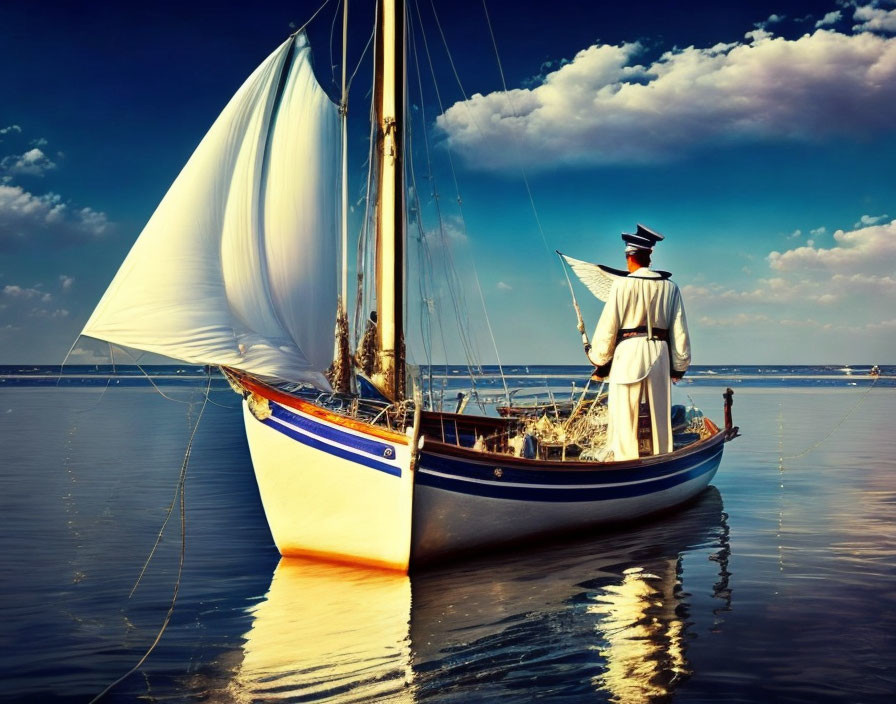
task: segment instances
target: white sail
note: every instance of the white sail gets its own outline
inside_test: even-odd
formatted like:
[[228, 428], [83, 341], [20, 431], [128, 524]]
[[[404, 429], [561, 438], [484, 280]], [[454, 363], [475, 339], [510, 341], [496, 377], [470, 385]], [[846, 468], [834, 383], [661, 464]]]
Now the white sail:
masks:
[[329, 386], [322, 373], [331, 361], [337, 297], [339, 132], [338, 111], [314, 78], [306, 37], [301, 33], [283, 43], [244, 83], [217, 119], [159, 205], [82, 331], [83, 335], [195, 363], [230, 366], [250, 373]]

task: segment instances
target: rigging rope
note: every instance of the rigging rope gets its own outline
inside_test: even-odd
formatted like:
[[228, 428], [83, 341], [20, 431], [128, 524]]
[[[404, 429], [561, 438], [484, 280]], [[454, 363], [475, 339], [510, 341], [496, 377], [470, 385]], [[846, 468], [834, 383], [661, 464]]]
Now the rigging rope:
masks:
[[[368, 317], [374, 295], [370, 282], [365, 279], [364, 273], [371, 256], [370, 248], [375, 245], [369, 233], [371, 222], [371, 204], [373, 196], [376, 140], [375, 95], [370, 90], [369, 117], [369, 137], [367, 165], [367, 177], [365, 183], [364, 208], [364, 216], [357, 246], [356, 267], [357, 286], [353, 326], [353, 347], [357, 349], [361, 342], [368, 326], [362, 324]], [[378, 23], [374, 22], [374, 26], [370, 41], [376, 40]], [[374, 56], [372, 72], [376, 72], [376, 61]], [[375, 81], [375, 74], [371, 78], [371, 86]], [[361, 67], [359, 62], [355, 72]]]
[[[495, 54], [503, 90], [510, 105], [514, 117], [519, 117], [509, 91], [508, 90], [504, 72], [486, 3], [486, 0], [482, 0], [482, 3], [487, 25]], [[529, 182], [527, 174], [524, 168], [520, 165], [520, 171], [529, 199], [532, 210], [540, 236], [547, 252], [551, 255], [551, 249], [547, 242]], [[467, 96], [464, 96], [466, 105]]]
[[[113, 348], [110, 342], [108, 344], [112, 369], [112, 374], [108, 375], [104, 388], [94, 404], [88, 408], [76, 410], [79, 413], [89, 412], [97, 408], [102, 401], [108, 388], [110, 387], [113, 376], [117, 374], [115, 366]], [[62, 375], [62, 367], [60, 367], [60, 380]], [[56, 386], [59, 387], [59, 380], [57, 380]]]
[[785, 460], [796, 459], [804, 456], [815, 449], [832, 436], [835, 431], [841, 426], [866, 399], [868, 395], [879, 379], [875, 378], [858, 400], [836, 424], [832, 428], [825, 436], [798, 454], [780, 457], [781, 460]]
[[298, 29], [293, 33], [293, 36], [303, 31], [317, 16], [329, 3], [332, 0], [324, 0], [323, 4], [319, 7], [309, 19]]
[[[431, 154], [428, 137], [425, 127], [426, 121], [422, 85], [422, 78], [419, 63], [419, 53], [415, 50], [414, 55], [421, 100], [421, 115], [424, 125], [423, 134], [427, 166], [427, 177], [432, 187], [431, 193], [439, 225], [438, 230], [440, 239], [446, 255], [440, 259], [444, 269], [445, 277], [458, 326], [459, 337], [467, 360], [467, 366], [474, 395], [480, 408], [485, 412], [485, 408], [477, 390], [473, 366], [479, 356], [474, 348], [474, 342], [464, 324], [469, 318], [467, 313], [460, 280], [454, 261], [453, 253], [445, 233], [445, 226], [441, 211], [440, 199], [433, 175]], [[435, 73], [419, 7], [415, 4], [419, 23], [420, 33], [435, 85]], [[420, 232], [421, 246], [429, 247], [422, 224], [422, 210], [419, 204], [418, 189], [414, 189], [418, 214], [417, 222]], [[441, 99], [438, 93], [438, 86], [434, 86], [441, 108]], [[473, 269], [477, 282], [479, 277], [473, 264]], [[447, 354], [442, 335], [443, 348]], [[487, 321], [489, 315], [484, 311]], [[501, 372], [503, 378], [503, 368]]]
[[[805, 449], [797, 454], [789, 455], [783, 455], [781, 450], [777, 453], [773, 453], [769, 451], [742, 449], [739, 451], [744, 453], [777, 456], [780, 461], [796, 459], [803, 457], [818, 447], [831, 437], [858, 408], [866, 399], [871, 390], [876, 386], [879, 377], [876, 377], [855, 403], [840, 419], [830, 430], [825, 436], [810, 445]], [[780, 426], [781, 434], [781, 440], [783, 443], [783, 421]]]
[[347, 90], [350, 90], [353, 81], [372, 43], [375, 33], [375, 29], [370, 35], [360, 58], [347, 83]]
[[[431, 192], [438, 212], [439, 206], [432, 173], [432, 166], [428, 136], [426, 129], [425, 105], [423, 99], [422, 74], [420, 70], [419, 57], [413, 32], [409, 33], [416, 72], [420, 97], [421, 119], [423, 123], [423, 137], [427, 168], [426, 179], [431, 183]], [[425, 270], [433, 272], [433, 257], [422, 221], [423, 213], [419, 195], [413, 159], [408, 159], [414, 193], [414, 205], [416, 213], [415, 223], [417, 227], [420, 244], [420, 250], [425, 258], [422, 263]], [[475, 381], [472, 366], [476, 361], [465, 336], [466, 330], [461, 321], [450, 273], [451, 268], [443, 258], [442, 262], [446, 280], [455, 310], [455, 315], [458, 321], [458, 329], [472, 385], [475, 391]], [[445, 376], [448, 377], [448, 352], [440, 307], [436, 305], [435, 295], [425, 296], [426, 292], [432, 294], [428, 289], [428, 280], [433, 276], [425, 277], [421, 276], [418, 281], [425, 290], [422, 298], [431, 300], [439, 331], [445, 367]], [[421, 315], [421, 333], [425, 341], [426, 337], [423, 326], [423, 318], [429, 318], [429, 307], [425, 315]], [[430, 372], [430, 397], [433, 398], [432, 375]], [[443, 228], [439, 212], [440, 233]], [[408, 136], [413, 140], [413, 132]], [[413, 22], [413, 17], [409, 15], [409, 19]], [[442, 245], [447, 247], [447, 241]], [[447, 250], [449, 257], [451, 252]]]
[[[429, 288], [429, 283], [432, 278], [433, 267], [430, 249], [422, 244], [421, 208], [413, 158], [409, 158], [407, 163], [411, 180], [414, 210], [421, 239], [421, 246], [417, 248], [418, 270], [417, 283], [420, 296], [424, 306], [419, 317], [420, 331], [427, 371], [426, 377], [430, 400], [430, 408], [435, 408], [435, 401], [433, 391], [432, 336], [432, 321], [431, 310], [435, 313], [435, 300]], [[420, 81], [419, 63], [414, 43], [413, 31], [409, 35], [410, 50], [417, 66], [418, 85]], [[407, 138], [408, 144], [408, 152], [412, 154], [414, 136], [413, 129], [409, 125]], [[447, 377], [447, 354], [445, 372]], [[444, 338], [442, 334], [443, 350], [444, 352]], [[440, 331], [441, 333], [441, 323], [439, 319]]]
[[336, 7], [333, 15], [333, 19], [331, 23], [329, 42], [329, 51], [331, 74], [331, 80], [334, 85], [336, 85], [335, 72], [335, 67], [336, 65], [333, 60], [333, 46], [334, 42], [333, 40], [336, 21], [339, 16], [339, 9], [341, 6], [343, 0], [339, 0]]
[[[510, 403], [509, 392], [496, 340], [488, 312], [477, 267], [474, 259], [472, 263], [474, 278], [489, 335], [496, 358], [498, 368], [506, 400]], [[446, 152], [455, 192], [458, 210], [462, 231], [466, 235], [466, 224], [459, 184], [453, 159], [451, 149], [446, 147]], [[434, 18], [447, 56], [456, 77], [458, 77], [445, 36], [441, 26], [435, 6], [431, 0], [431, 6]], [[426, 46], [427, 56], [433, 79], [433, 84], [439, 106], [440, 112], [444, 115], [444, 106], [435, 76], [434, 69], [427, 44]], [[422, 18], [421, 19], [421, 33], [423, 33]], [[419, 6], [417, 6], [418, 17], [420, 15]], [[424, 33], [424, 42], [427, 42]]]
[[[577, 316], [577, 322], [581, 331], [583, 336], [586, 334], [584, 330], [584, 320], [574, 292], [574, 288], [568, 273], [568, 266], [559, 251], [557, 253], [560, 258], [561, 264], [572, 298], [573, 305]], [[588, 344], [587, 338], [583, 338], [586, 344]]]
[[[483, 7], [486, 21], [493, 47], [504, 93], [507, 97], [514, 117], [519, 117], [507, 87], [504, 71], [485, 0], [483, 0]], [[461, 81], [440, 25], [439, 30], [442, 35], [451, 68], [454, 76], [464, 100], [463, 104], [469, 115], [471, 122], [484, 138], [484, 133], [469, 106], [469, 99]], [[520, 173], [524, 183], [537, 228], [546, 251], [551, 255], [551, 248], [548, 244], [531, 188], [526, 171], [520, 166]], [[435, 9], [433, 5], [433, 13]]]
[[[208, 395], [211, 382], [211, 374], [209, 370], [204, 400], [189, 438], [180, 471], [175, 498], [180, 497], [181, 541], [178, 569], [171, 601], [168, 610], [161, 626], [154, 640], [139, 660], [133, 667], [107, 687], [89, 702], [93, 704], [99, 701], [116, 686], [140, 668], [160, 641], [170, 621], [174, 611], [182, 577], [185, 559], [186, 537], [185, 484], [187, 473], [187, 469], [195, 436], [197, 431], [208, 400]], [[153, 557], [151, 552], [147, 563]], [[161, 531], [156, 544], [161, 538]], [[139, 584], [139, 578], [134, 588]], [[169, 520], [166, 515], [165, 523]]]

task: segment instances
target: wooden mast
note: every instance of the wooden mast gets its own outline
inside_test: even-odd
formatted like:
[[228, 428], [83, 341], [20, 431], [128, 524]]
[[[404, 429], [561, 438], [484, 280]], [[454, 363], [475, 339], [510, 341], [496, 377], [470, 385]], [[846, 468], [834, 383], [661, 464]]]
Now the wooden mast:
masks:
[[404, 130], [405, 102], [405, 0], [379, 0], [377, 21], [374, 84], [374, 110], [377, 127], [377, 196], [375, 221], [376, 243], [377, 360], [372, 382], [390, 400], [402, 400], [405, 395], [405, 364], [403, 326], [405, 237]]

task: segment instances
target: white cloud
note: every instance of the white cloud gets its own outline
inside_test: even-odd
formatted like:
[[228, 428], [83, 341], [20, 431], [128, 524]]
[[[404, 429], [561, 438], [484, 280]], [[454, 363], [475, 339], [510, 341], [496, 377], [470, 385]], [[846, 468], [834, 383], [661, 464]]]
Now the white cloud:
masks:
[[48, 143], [47, 139], [41, 137], [30, 141], [30, 146], [41, 147], [46, 146]]
[[57, 319], [66, 318], [71, 314], [68, 309], [59, 307], [52, 294], [44, 290], [42, 282], [31, 286], [24, 286], [13, 284], [7, 284], [0, 289], [0, 308], [5, 319], [14, 321], [17, 327], [27, 319]]
[[37, 288], [33, 287], [23, 287], [16, 285], [5, 285], [2, 291], [2, 295], [7, 298], [23, 300], [37, 300], [43, 302], [50, 302], [52, 299], [52, 295]]
[[896, 297], [896, 278], [888, 275], [880, 276], [875, 275], [859, 274], [846, 275], [842, 274], [835, 274], [832, 278], [833, 286], [847, 293]]
[[690, 314], [699, 327], [735, 327], [740, 324], [764, 330], [771, 335], [775, 329], [805, 327], [821, 331], [853, 329], [866, 331], [879, 344], [885, 344], [888, 332], [876, 326], [878, 321], [888, 319], [896, 307], [896, 273], [893, 268], [896, 257], [896, 219], [889, 223], [862, 228], [850, 232], [838, 231], [834, 234], [835, 245], [827, 248], [802, 246], [783, 252], [771, 252], [767, 259], [772, 275], [758, 280], [750, 287], [740, 289], [721, 283], [706, 283], [682, 286], [681, 290]]
[[571, 61], [546, 75], [538, 86], [473, 96], [448, 108], [436, 121], [452, 145], [474, 168], [501, 169], [520, 165], [535, 169], [563, 163], [601, 164], [671, 160], [697, 148], [738, 140], [791, 139], [814, 140], [837, 134], [864, 136], [873, 131], [893, 130], [896, 123], [896, 40], [869, 33], [850, 35], [821, 29], [791, 41], [760, 30], [749, 33], [748, 41], [704, 48], [688, 47], [669, 51], [647, 67], [637, 64], [640, 44], [595, 45], [579, 52]]
[[35, 308], [28, 314], [32, 317], [57, 319], [58, 318], [67, 318], [70, 314], [69, 310], [62, 308], [58, 308], [54, 310], [42, 309]]
[[818, 28], [820, 27], [834, 24], [842, 18], [842, 12], [839, 10], [835, 10], [827, 13], [823, 18], [815, 23], [815, 27]]
[[896, 9], [890, 10], [881, 9], [874, 4], [857, 7], [852, 18], [858, 23], [853, 26], [853, 31], [864, 32], [879, 32], [896, 33]]
[[774, 270], [784, 272], [794, 272], [822, 270], [835, 274], [851, 275], [885, 275], [890, 273], [896, 260], [896, 218], [887, 224], [873, 225], [848, 232], [838, 230], [833, 234], [837, 245], [831, 248], [817, 248], [813, 246], [806, 246], [783, 252], [772, 251], [768, 256], [769, 265]]
[[795, 229], [789, 236], [788, 234], [788, 239], [793, 239], [801, 237], [803, 233], [801, 229]]
[[68, 359], [68, 363], [88, 363], [92, 364], [101, 363], [109, 364], [112, 360], [108, 345], [102, 345], [97, 341], [96, 347], [84, 346], [85, 339], [88, 344], [94, 342], [89, 338], [81, 338], [82, 341], [70, 352]]
[[16, 185], [0, 184], [0, 251], [28, 244], [37, 244], [49, 240], [57, 245], [94, 239], [106, 233], [110, 227], [106, 214], [86, 207], [74, 210], [57, 194], [34, 195]]
[[440, 221], [440, 226], [425, 230], [424, 235], [425, 241], [432, 251], [436, 251], [445, 247], [457, 246], [468, 241], [468, 239], [463, 222], [459, 218], [449, 217], [443, 217]]
[[818, 303], [829, 303], [833, 301], [828, 288], [819, 286], [817, 282], [790, 277], [772, 277], [757, 279], [755, 288], [747, 290], [738, 290], [718, 284], [710, 284], [703, 286], [684, 285], [680, 288], [686, 301], [712, 302], [713, 306], [721, 303], [742, 304], [775, 304], [812, 301]]
[[827, 233], [826, 227], [822, 226], [817, 228], [810, 230], [810, 235], [814, 237], [819, 237]]
[[889, 216], [886, 214], [878, 216], [862, 215], [859, 221], [854, 224], [854, 228], [858, 228], [877, 224], [881, 222], [886, 220]]
[[770, 317], [764, 314], [742, 313], [731, 316], [716, 317], [710, 316], [701, 316], [698, 320], [699, 325], [712, 328], [721, 327], [740, 327], [754, 325], [758, 323], [767, 323], [772, 322]]
[[56, 164], [38, 148], [35, 147], [20, 155], [13, 155], [5, 157], [0, 161], [0, 168], [11, 174], [41, 176], [47, 171], [52, 170], [56, 168]]
[[512, 290], [512, 286], [508, 284], [503, 281], [499, 281], [497, 284], [497, 288], [502, 291], [508, 291]]
[[63, 291], [70, 291], [74, 283], [75, 279], [74, 277], [66, 275], [60, 275], [59, 278], [60, 286]]
[[[786, 19], [786, 15], [771, 14], [765, 21], [757, 22], [753, 25], [759, 32], [764, 34], [769, 26], [775, 24], [779, 23]], [[746, 36], [752, 36], [755, 32], [751, 32]]]
[[11, 133], [21, 133], [22, 129], [19, 125], [14, 124], [0, 129], [0, 135], [3, 135]]

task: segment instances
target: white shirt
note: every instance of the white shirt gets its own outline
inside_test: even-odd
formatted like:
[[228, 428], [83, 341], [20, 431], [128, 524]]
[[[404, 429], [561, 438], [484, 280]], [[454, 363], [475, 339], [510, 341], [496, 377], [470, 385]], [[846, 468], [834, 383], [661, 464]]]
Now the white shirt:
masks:
[[618, 331], [648, 325], [648, 314], [651, 327], [668, 329], [668, 340], [671, 363], [674, 370], [684, 372], [690, 364], [690, 346], [685, 313], [679, 290], [674, 282], [647, 268], [642, 267], [613, 283], [611, 290], [593, 337], [589, 358], [598, 367], [614, 359], [610, 375], [610, 383], [634, 383], [645, 378], [658, 358], [663, 342], [642, 336], [622, 340], [617, 348], [616, 340]]

